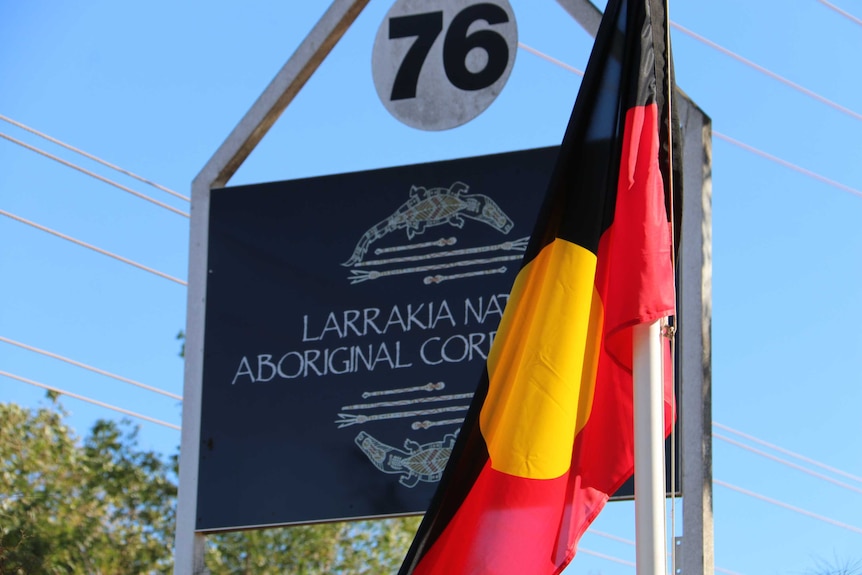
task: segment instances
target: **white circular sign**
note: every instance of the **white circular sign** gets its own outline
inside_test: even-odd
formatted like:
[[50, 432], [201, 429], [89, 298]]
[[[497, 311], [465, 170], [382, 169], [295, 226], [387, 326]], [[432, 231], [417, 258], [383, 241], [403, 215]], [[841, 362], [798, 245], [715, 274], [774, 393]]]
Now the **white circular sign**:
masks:
[[475, 0], [397, 0], [386, 16], [377, 33], [372, 54], [372, 74], [379, 97], [389, 112], [403, 123], [423, 130], [444, 130], [464, 124], [477, 116], [489, 106], [501, 91], [511, 73], [517, 49], [517, 29], [514, 14], [508, 0], [479, 1]]

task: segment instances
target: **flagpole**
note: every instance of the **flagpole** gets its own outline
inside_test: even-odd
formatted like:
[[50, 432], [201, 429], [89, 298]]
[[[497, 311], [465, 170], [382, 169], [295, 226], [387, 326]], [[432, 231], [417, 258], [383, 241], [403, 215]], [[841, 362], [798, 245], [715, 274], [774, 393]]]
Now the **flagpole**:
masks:
[[[663, 320], [657, 320], [648, 324], [639, 324], [633, 328], [633, 363], [635, 456], [636, 571], [638, 575], [665, 575], [667, 571], [666, 514], [665, 506], [664, 417], [664, 375], [661, 324]], [[663, 16], [666, 84], [657, 88], [666, 90], [666, 117], [659, 121], [667, 121], [668, 155], [667, 183], [670, 194], [670, 210], [669, 214], [672, 238], [675, 237], [674, 222], [673, 140], [672, 105], [674, 88], [671, 69], [669, 5], [668, 0], [660, 0]], [[670, 253], [675, 266], [673, 248]]]
[[662, 352], [660, 320], [649, 324], [641, 324], [634, 327], [633, 334], [634, 421], [635, 437], [635, 506], [636, 528], [636, 571], [638, 575], [666, 575], [666, 536], [664, 498], [664, 420]]

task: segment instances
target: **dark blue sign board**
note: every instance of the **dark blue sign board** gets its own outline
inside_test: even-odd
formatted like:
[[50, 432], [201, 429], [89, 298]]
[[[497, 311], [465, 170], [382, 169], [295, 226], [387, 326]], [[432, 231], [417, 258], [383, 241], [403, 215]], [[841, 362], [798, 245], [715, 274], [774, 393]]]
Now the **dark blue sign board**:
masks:
[[213, 190], [210, 206], [201, 438], [196, 529], [202, 531], [420, 513], [427, 508], [475, 388], [521, 260], [556, 159], [556, 147], [481, 157]]
[[556, 147], [521, 152], [297, 180], [213, 190], [211, 195], [197, 530], [207, 530], [424, 512], [429, 502], [480, 375], [556, 159]]

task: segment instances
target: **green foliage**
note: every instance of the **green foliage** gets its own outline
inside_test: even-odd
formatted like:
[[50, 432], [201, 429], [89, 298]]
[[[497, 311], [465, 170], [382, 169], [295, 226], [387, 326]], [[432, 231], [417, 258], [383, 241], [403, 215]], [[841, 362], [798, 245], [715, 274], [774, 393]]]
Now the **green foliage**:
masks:
[[397, 571], [418, 526], [419, 517], [374, 521], [344, 522], [209, 535], [205, 559], [207, 567], [213, 575], [279, 575], [286, 573], [301, 575], [335, 574], [348, 575], [393, 573]]
[[184, 358], [185, 356], [185, 335], [184, 331], [180, 330], [177, 335], [176, 339], [182, 342], [179, 353], [178, 352], [179, 357]]
[[59, 409], [28, 410], [13, 404], [0, 404], [0, 564], [0, 573], [11, 575], [165, 573], [170, 572], [176, 486], [168, 477], [167, 467], [155, 453], [137, 451], [136, 432], [114, 422], [98, 421], [82, 444], [62, 422], [63, 411]]
[[[0, 404], [0, 575], [116, 575], [170, 573], [172, 569], [174, 514], [176, 499], [176, 456], [168, 463], [155, 453], [138, 449], [137, 430], [125, 424], [99, 420], [82, 441], [64, 424], [62, 408], [52, 399], [52, 407], [31, 410], [12, 404]], [[382, 574], [396, 572], [418, 526], [418, 517], [375, 521], [348, 522], [208, 535], [205, 563], [213, 575], [337, 574], [341, 575]]]

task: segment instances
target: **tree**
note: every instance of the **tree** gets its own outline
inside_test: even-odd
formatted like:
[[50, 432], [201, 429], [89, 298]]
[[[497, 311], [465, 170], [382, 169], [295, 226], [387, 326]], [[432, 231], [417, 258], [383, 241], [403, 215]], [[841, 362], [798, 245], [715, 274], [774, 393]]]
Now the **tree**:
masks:
[[831, 562], [820, 558], [815, 559], [815, 567], [805, 571], [809, 575], [862, 575], [862, 560], [843, 560], [836, 556]]
[[170, 571], [176, 486], [169, 476], [169, 467], [156, 453], [137, 450], [136, 430], [125, 424], [99, 420], [82, 443], [62, 421], [63, 409], [55, 403], [52, 409], [29, 410], [13, 404], [0, 404], [0, 573], [11, 575], [165, 573]]
[[[137, 430], [125, 422], [98, 421], [82, 441], [64, 424], [62, 408], [51, 395], [52, 405], [32, 411], [13, 404], [0, 404], [0, 575], [111, 575], [171, 573], [172, 563], [177, 457], [165, 461], [156, 453], [137, 449]], [[396, 571], [418, 525], [418, 517], [377, 521], [348, 522], [208, 535], [205, 562], [212, 575], [339, 574], [390, 573]]]
[[419, 517], [369, 521], [332, 523], [220, 534], [208, 536], [208, 544], [205, 559], [207, 567], [213, 575], [278, 575], [289, 573], [298, 575], [339, 574], [349, 575], [393, 573], [397, 571], [418, 526]]

